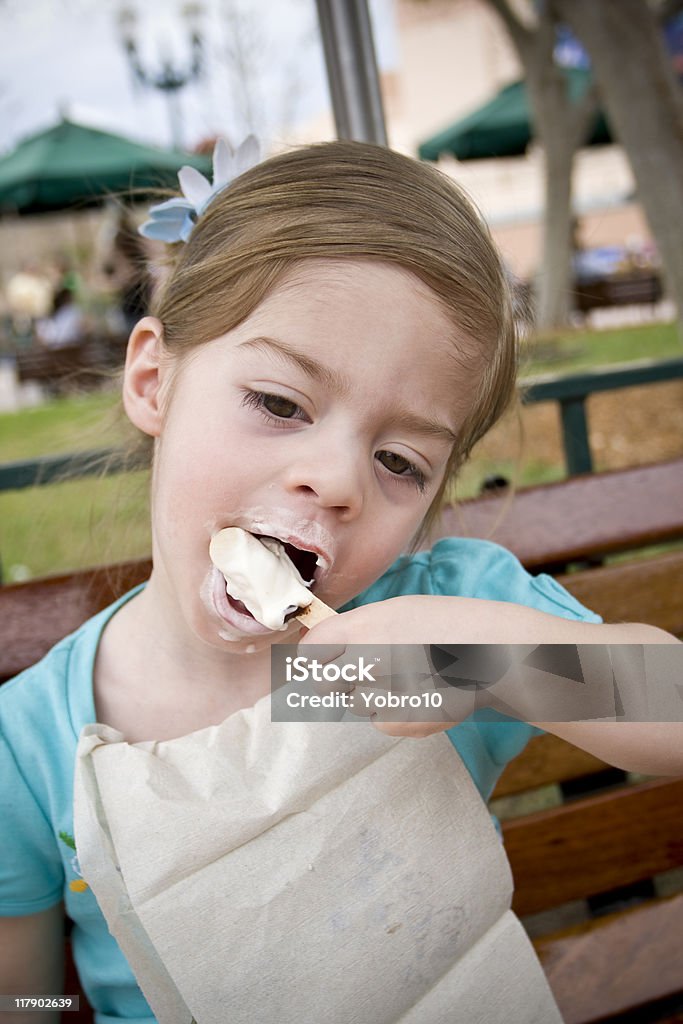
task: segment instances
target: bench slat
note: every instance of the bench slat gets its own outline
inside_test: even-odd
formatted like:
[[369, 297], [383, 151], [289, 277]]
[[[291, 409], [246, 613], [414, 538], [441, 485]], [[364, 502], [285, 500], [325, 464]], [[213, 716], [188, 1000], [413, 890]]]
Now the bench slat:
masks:
[[522, 752], [506, 768], [493, 793], [493, 798], [513, 795], [545, 785], [564, 782], [598, 772], [608, 767], [602, 760], [554, 735], [535, 736]]
[[[0, 647], [0, 679], [7, 679], [44, 656], [51, 646], [128, 589], [147, 578], [151, 567], [149, 560], [139, 560], [0, 587], [0, 619], [3, 623], [3, 643]], [[676, 551], [653, 559], [593, 569], [558, 577], [559, 581], [584, 604], [598, 612], [608, 621], [643, 621], [683, 636], [683, 551]]]
[[677, 636], [683, 635], [683, 550], [644, 560], [587, 570], [557, 577], [558, 581], [583, 603], [603, 616], [606, 622], [643, 622], [657, 626]]
[[555, 808], [503, 823], [503, 835], [515, 882], [513, 908], [520, 915], [531, 914], [568, 901], [612, 890], [683, 865], [683, 828], [681, 820], [683, 801], [683, 779], [659, 779], [612, 791], [608, 791]]
[[589, 1024], [617, 1013], [677, 994], [683, 987], [683, 944], [681, 940], [681, 922], [683, 918], [683, 893], [672, 898], [642, 905], [618, 914], [612, 914], [533, 941], [566, 1024]]
[[683, 537], [683, 458], [651, 465], [584, 475], [550, 484], [523, 489], [510, 495], [490, 495], [445, 508], [432, 534], [433, 539], [454, 535], [486, 538], [506, 546], [529, 568], [558, 565]]
[[6, 680], [42, 658], [54, 644], [77, 628], [88, 618], [104, 608], [118, 596], [149, 577], [151, 563], [147, 560], [140, 560], [50, 577], [0, 587], [0, 622], [2, 626], [2, 642], [0, 646], [0, 680]]

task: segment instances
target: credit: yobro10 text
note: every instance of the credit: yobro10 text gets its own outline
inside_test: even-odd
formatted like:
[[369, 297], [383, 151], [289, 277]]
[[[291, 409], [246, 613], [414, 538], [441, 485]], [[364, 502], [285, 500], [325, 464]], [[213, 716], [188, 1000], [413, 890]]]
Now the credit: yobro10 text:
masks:
[[368, 662], [361, 656], [357, 662], [348, 662], [342, 665], [331, 663], [325, 664], [315, 659], [310, 660], [303, 656], [293, 658], [288, 656], [285, 660], [285, 675], [287, 683], [328, 683], [357, 684], [351, 692], [337, 691], [324, 694], [304, 693], [294, 690], [286, 695], [286, 703], [289, 708], [344, 708], [349, 710], [362, 709], [364, 715], [375, 711], [404, 708], [419, 709], [440, 708], [443, 703], [443, 694], [434, 690], [419, 693], [399, 694], [387, 689], [372, 689], [366, 685], [376, 683], [374, 673], [376, 662]]

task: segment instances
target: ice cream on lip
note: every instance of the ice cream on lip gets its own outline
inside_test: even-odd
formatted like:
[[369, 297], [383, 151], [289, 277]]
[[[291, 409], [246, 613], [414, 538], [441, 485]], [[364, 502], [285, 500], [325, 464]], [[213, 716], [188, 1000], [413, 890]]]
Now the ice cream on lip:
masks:
[[275, 507], [253, 506], [230, 511], [229, 522], [217, 520], [208, 525], [212, 535], [224, 526], [238, 527], [258, 537], [271, 537], [294, 546], [314, 553], [317, 557], [316, 579], [325, 575], [330, 568], [336, 546], [334, 537], [322, 524], [314, 519], [304, 518], [286, 507]]
[[[238, 527], [230, 527], [219, 531], [212, 537], [208, 553], [214, 565], [224, 576], [228, 596], [244, 605], [256, 620], [271, 629], [279, 630], [285, 627], [285, 618], [288, 614], [308, 607], [314, 599], [309, 587], [311, 581], [305, 581], [287, 553], [283, 541], [269, 536], [258, 536]], [[310, 560], [319, 564], [319, 559], [312, 551]]]

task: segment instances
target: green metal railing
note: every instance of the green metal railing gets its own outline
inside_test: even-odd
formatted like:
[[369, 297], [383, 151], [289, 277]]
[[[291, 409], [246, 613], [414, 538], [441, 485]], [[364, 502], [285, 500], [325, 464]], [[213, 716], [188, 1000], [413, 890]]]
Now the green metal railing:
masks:
[[569, 476], [592, 472], [594, 468], [590, 446], [586, 400], [590, 395], [610, 390], [683, 378], [683, 356], [665, 360], [647, 360], [564, 376], [546, 376], [527, 379], [522, 386], [524, 404], [555, 400], [560, 406], [563, 446]]
[[[648, 360], [565, 376], [546, 376], [527, 379], [522, 384], [523, 402], [527, 404], [556, 400], [560, 406], [564, 453], [569, 475], [577, 475], [594, 471], [590, 446], [586, 400], [590, 395], [610, 390], [683, 378], [683, 356], [660, 361]], [[90, 475], [111, 474], [145, 467], [144, 458], [133, 461], [115, 448], [21, 461], [0, 465], [0, 492], [70, 480]]]

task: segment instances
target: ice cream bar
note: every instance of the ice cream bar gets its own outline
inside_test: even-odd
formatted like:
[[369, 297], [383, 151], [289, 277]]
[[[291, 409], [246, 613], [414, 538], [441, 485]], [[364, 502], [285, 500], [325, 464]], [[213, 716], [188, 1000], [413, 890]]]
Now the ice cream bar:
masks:
[[232, 527], [220, 531], [211, 539], [209, 551], [211, 560], [225, 578], [228, 592], [232, 598], [241, 601], [256, 620], [274, 630], [282, 629], [287, 615], [299, 609], [295, 617], [310, 627], [323, 618], [335, 613], [312, 594], [280, 542], [270, 537], [258, 538], [243, 529]]

